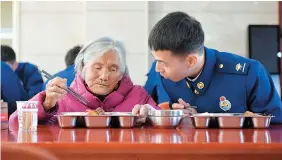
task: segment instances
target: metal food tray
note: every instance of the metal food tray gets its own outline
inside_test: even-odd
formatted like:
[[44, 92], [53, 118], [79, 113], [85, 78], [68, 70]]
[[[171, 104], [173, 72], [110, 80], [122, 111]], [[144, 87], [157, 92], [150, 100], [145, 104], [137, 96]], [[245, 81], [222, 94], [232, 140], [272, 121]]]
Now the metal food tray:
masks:
[[62, 128], [72, 128], [76, 127], [76, 123], [77, 119], [81, 117], [84, 118], [86, 128], [106, 128], [110, 127], [110, 123], [112, 119], [112, 117], [117, 117], [119, 124], [121, 128], [129, 128], [134, 127], [135, 119], [136, 119], [136, 115], [134, 115], [130, 112], [105, 112], [105, 114], [99, 115], [95, 115], [89, 114], [86, 112], [63, 112], [55, 116], [57, 117], [59, 125]]
[[268, 115], [264, 115], [255, 113], [254, 115], [245, 115], [242, 113], [199, 113], [190, 116], [192, 120], [194, 128], [209, 128], [210, 123], [211, 119], [215, 119], [217, 121], [219, 128], [242, 128], [244, 123], [246, 119], [250, 118], [252, 122], [252, 126], [255, 128], [268, 128], [270, 124], [271, 118], [275, 116]]

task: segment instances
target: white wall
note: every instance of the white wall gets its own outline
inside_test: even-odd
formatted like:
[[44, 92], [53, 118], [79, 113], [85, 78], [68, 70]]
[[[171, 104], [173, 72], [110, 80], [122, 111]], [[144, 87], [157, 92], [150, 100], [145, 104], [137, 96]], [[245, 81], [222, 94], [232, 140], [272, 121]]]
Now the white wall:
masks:
[[77, 2], [41, 2], [29, 1], [27, 2], [21, 2], [20, 9], [20, 26], [19, 37], [20, 39], [19, 44], [20, 60], [25, 61], [29, 61], [38, 65], [45, 69], [50, 73], [54, 73], [65, 68], [64, 57], [68, 49], [75, 45], [80, 44], [84, 42], [84, 36], [83, 32], [85, 24], [83, 24], [83, 18], [84, 14], [83, 9], [84, 6], [83, 3]]
[[42, 2], [26, 1], [21, 3], [20, 8], [20, 27], [19, 42], [20, 60], [33, 62], [39, 65], [48, 71], [54, 73], [64, 68], [64, 57], [67, 50], [75, 45], [87, 42], [89, 40], [98, 38], [102, 36], [111, 36], [124, 42], [128, 50], [127, 59], [131, 76], [133, 80], [136, 84], [144, 84], [146, 79], [145, 75], [152, 60], [147, 47], [147, 40], [149, 32], [153, 25], [166, 14], [173, 11], [184, 11], [193, 16], [202, 23], [206, 36], [206, 46], [220, 50], [232, 52], [244, 56], [248, 56], [247, 29], [248, 24], [278, 24], [278, 2], [157, 2], [133, 1], [123, 2]]
[[145, 13], [147, 12], [147, 2], [129, 2], [87, 2], [86, 9], [86, 30], [87, 40], [95, 39], [99, 37], [105, 36], [109, 36], [120, 40], [124, 42], [127, 50], [127, 54], [126, 57], [130, 75], [133, 81], [137, 84], [143, 84], [147, 78], [145, 76], [148, 69], [147, 66], [148, 55], [147, 48], [147, 18]]
[[231, 1], [210, 2], [154, 2], [150, 3], [149, 7], [150, 23], [150, 30], [153, 26], [158, 20], [170, 12], [177, 11], [183, 11], [194, 17], [201, 22], [203, 28], [205, 33], [205, 43], [207, 47], [218, 49], [218, 50], [232, 52], [243, 56], [248, 57], [248, 45], [247, 28], [249, 24], [278, 24], [278, 2], [259, 2], [251, 1], [253, 2]]

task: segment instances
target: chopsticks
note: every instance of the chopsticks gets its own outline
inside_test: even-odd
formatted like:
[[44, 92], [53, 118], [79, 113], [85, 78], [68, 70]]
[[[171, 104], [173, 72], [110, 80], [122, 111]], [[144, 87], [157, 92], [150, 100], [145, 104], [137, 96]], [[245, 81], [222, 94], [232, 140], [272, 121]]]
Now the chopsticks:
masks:
[[[75, 98], [82, 103], [87, 106], [87, 105], [89, 102], [88, 100], [80, 95], [69, 87], [66, 88], [68, 89], [64, 89]], [[43, 74], [43, 76], [49, 80], [53, 79], [54, 77], [52, 75], [45, 71], [41, 69], [37, 66], [36, 66], [39, 72]]]

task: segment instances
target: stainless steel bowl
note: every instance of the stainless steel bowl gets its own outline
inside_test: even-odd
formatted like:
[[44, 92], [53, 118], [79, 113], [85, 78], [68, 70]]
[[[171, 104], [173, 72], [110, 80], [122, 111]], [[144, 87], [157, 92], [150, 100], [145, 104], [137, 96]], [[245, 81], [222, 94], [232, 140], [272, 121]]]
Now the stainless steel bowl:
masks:
[[267, 128], [269, 127], [272, 116], [254, 116], [252, 117], [253, 127], [256, 128]]
[[244, 123], [245, 117], [242, 115], [226, 114], [219, 114], [217, 115], [218, 119], [219, 127], [222, 128], [242, 128]]
[[68, 116], [60, 115], [56, 115], [58, 120], [59, 126], [62, 128], [71, 128], [75, 127], [76, 122], [77, 118], [77, 116]]
[[182, 117], [184, 114], [183, 110], [152, 110], [149, 112], [149, 116], [158, 117]]
[[107, 115], [88, 115], [84, 116], [86, 127], [91, 128], [108, 128], [110, 126], [111, 116]]
[[210, 117], [208, 116], [191, 116], [192, 122], [194, 127], [197, 128], [207, 128], [209, 127]]
[[149, 116], [149, 118], [151, 121], [153, 126], [157, 128], [176, 128], [182, 121], [183, 117], [181, 116], [175, 116], [171, 117], [167, 116], [160, 117], [162, 116]]

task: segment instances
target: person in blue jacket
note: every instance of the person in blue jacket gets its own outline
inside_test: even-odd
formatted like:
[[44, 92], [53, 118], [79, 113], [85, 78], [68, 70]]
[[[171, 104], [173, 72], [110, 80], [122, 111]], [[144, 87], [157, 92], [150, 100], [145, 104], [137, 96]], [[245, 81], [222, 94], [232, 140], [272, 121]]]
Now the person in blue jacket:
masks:
[[[157, 23], [152, 30], [149, 36], [149, 46], [156, 61], [153, 64], [148, 74], [148, 78], [144, 87], [149, 94], [155, 94], [157, 98], [157, 103], [169, 102], [171, 108], [176, 109], [185, 109], [189, 108], [192, 113], [196, 112], [201, 113], [205, 112], [214, 113], [242, 113], [249, 111], [256, 113], [269, 114], [276, 116], [270, 121], [274, 123], [282, 123], [282, 112], [281, 101], [273, 82], [268, 72], [260, 62], [230, 53], [217, 51], [217, 50], [208, 48], [204, 46], [204, 32], [200, 23], [194, 18], [183, 12], [174, 12], [168, 14]], [[196, 110], [191, 110], [192, 106], [196, 106]]]
[[[57, 77], [66, 78], [67, 80], [67, 86], [70, 86], [75, 77], [74, 62], [77, 55], [81, 49], [81, 46], [74, 46], [74, 47], [70, 49], [67, 53], [65, 57], [65, 63], [67, 68], [53, 75], [53, 77]], [[48, 79], [44, 84], [42, 89], [45, 90], [46, 88], [46, 84], [48, 83]]]
[[14, 72], [9, 65], [2, 61], [1, 62], [1, 99], [8, 103], [8, 115], [10, 116], [17, 108], [16, 101], [25, 101], [29, 99], [30, 98], [28, 94], [23, 87], [21, 82], [17, 76]]
[[38, 93], [42, 91], [43, 79], [41, 75], [35, 65], [25, 62], [26, 63], [18, 62], [16, 60], [16, 55], [14, 51], [11, 47], [5, 45], [1, 45], [1, 60], [7, 63], [14, 71], [22, 83], [24, 88], [30, 97], [32, 97]]

